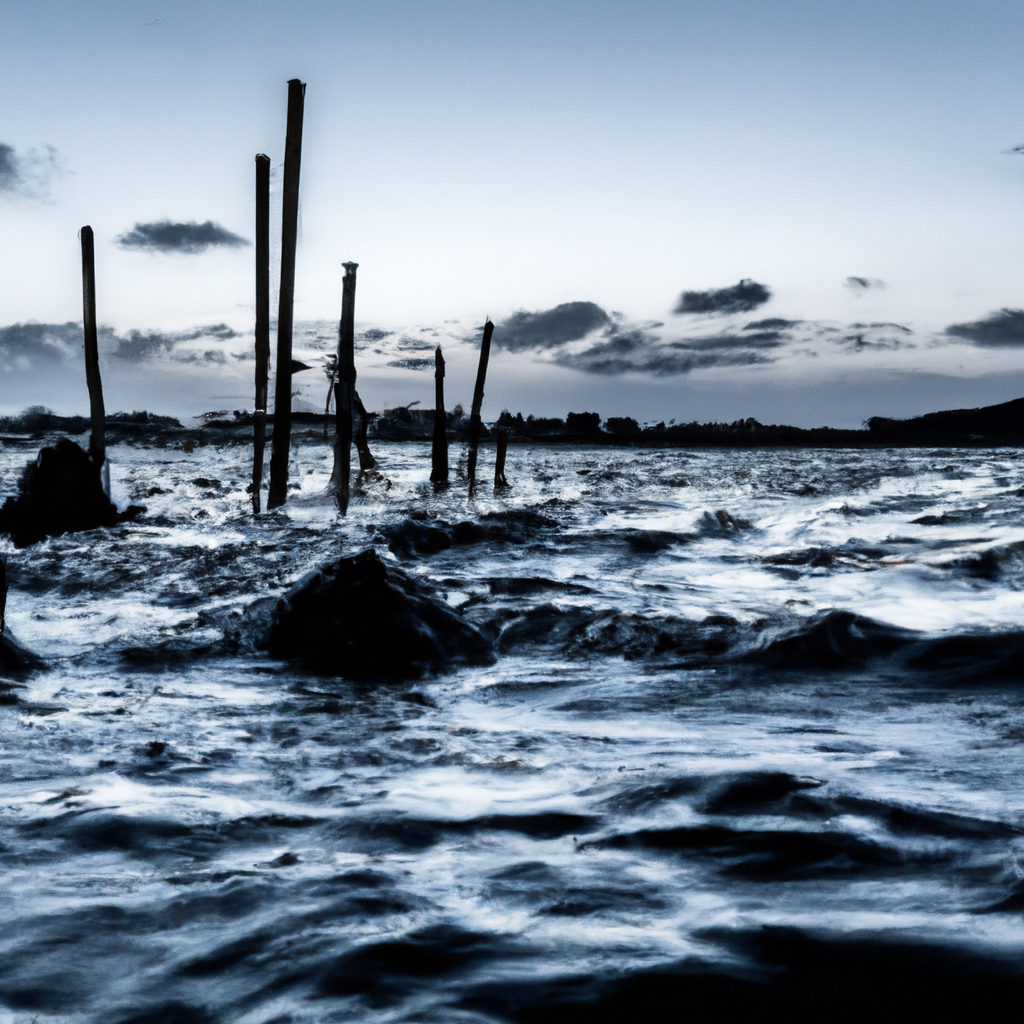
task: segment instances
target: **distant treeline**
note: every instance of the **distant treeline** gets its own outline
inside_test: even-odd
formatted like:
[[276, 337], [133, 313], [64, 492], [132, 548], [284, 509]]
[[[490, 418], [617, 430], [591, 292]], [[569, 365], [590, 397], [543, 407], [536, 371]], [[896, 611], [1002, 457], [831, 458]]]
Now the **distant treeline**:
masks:
[[[504, 430], [513, 441], [525, 442], [694, 447], [757, 447], [762, 446], [835, 447], [938, 446], [943, 447], [1024, 446], [1024, 398], [980, 409], [943, 411], [905, 420], [877, 417], [867, 420], [863, 429], [801, 428], [785, 425], [765, 425], [750, 417], [728, 423], [670, 423], [642, 424], [632, 416], [603, 418], [596, 412], [569, 412], [565, 419], [538, 417], [504, 410], [495, 422], [483, 426], [483, 437], [492, 437], [496, 429]], [[231, 433], [233, 441], [242, 440], [252, 427], [251, 413], [220, 411], [199, 416], [201, 427], [185, 427], [175, 418], [144, 412], [118, 413], [106, 416], [107, 430], [115, 437], [187, 432]], [[379, 440], [406, 440], [429, 441], [433, 433], [434, 409], [399, 407], [370, 415], [369, 436]], [[55, 432], [80, 435], [89, 429], [88, 417], [63, 417], [35, 406], [14, 417], [0, 418], [0, 434], [27, 435]], [[445, 417], [450, 440], [467, 439], [470, 419], [458, 404]], [[293, 423], [323, 429], [323, 414], [294, 412]]]

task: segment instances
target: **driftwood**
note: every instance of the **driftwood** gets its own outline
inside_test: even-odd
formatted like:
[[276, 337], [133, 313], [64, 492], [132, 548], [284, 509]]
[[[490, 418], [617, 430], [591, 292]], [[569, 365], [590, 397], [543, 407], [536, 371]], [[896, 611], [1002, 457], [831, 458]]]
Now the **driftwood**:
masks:
[[351, 453], [353, 418], [355, 407], [355, 392], [356, 372], [354, 362], [354, 311], [357, 263], [348, 262], [343, 264], [344, 269], [342, 307], [337, 350], [337, 372], [335, 388], [336, 416], [336, 431], [332, 480], [339, 510], [344, 515], [347, 511], [350, 493]]
[[508, 431], [499, 428], [496, 432], [496, 457], [495, 464], [494, 485], [496, 489], [508, 487], [509, 485], [504, 473], [508, 440]]
[[256, 156], [255, 260], [256, 268], [255, 379], [253, 472], [251, 490], [254, 515], [261, 512], [261, 492], [265, 446], [270, 354], [269, 319], [270, 288], [269, 247], [270, 158], [262, 153]]
[[298, 78], [288, 81], [289, 89], [283, 191], [281, 274], [277, 339], [277, 377], [275, 390], [274, 427], [272, 442], [271, 475], [267, 506], [269, 510], [283, 505], [287, 497], [288, 470], [291, 428], [291, 371], [295, 265], [297, 240], [299, 184], [305, 85]]
[[449, 478], [447, 429], [444, 394], [445, 363], [440, 345], [435, 349], [435, 398], [434, 421], [432, 444], [431, 481], [435, 484], [446, 484]]
[[492, 335], [495, 325], [488, 319], [484, 327], [477, 375], [471, 411], [469, 446], [467, 470], [470, 492], [474, 490], [478, 448], [481, 426], [481, 410]]

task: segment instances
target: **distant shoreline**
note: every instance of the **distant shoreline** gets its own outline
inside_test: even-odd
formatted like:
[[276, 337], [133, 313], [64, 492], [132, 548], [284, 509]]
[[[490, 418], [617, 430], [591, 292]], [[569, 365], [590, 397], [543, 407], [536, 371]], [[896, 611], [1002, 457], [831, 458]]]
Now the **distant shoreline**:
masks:
[[[1024, 398], [989, 407], [936, 412], [904, 420], [879, 417], [870, 418], [863, 429], [803, 428], [785, 425], [764, 425], [751, 418], [730, 423], [655, 424], [643, 426], [631, 417], [613, 417], [602, 421], [597, 413], [569, 413], [565, 420], [502, 413], [498, 420], [484, 424], [483, 439], [492, 441], [497, 430], [506, 430], [511, 444], [574, 445], [614, 447], [715, 448], [789, 447], [794, 448], [983, 447], [1024, 447]], [[245, 444], [251, 439], [252, 415], [246, 412], [204, 414], [195, 425], [183, 424], [175, 418], [143, 412], [110, 414], [105, 421], [110, 441], [150, 438], [164, 445], [172, 440]], [[0, 441], [23, 442], [56, 433], [75, 436], [89, 432], [89, 418], [81, 416], [64, 417], [36, 407], [14, 417], [0, 417]], [[373, 415], [368, 432], [370, 441], [430, 441], [433, 431], [433, 410], [398, 408]], [[292, 422], [301, 437], [323, 438], [324, 415], [316, 413], [292, 412]], [[469, 418], [458, 408], [447, 415], [449, 441], [457, 443], [468, 439]], [[266, 420], [272, 426], [272, 414]]]

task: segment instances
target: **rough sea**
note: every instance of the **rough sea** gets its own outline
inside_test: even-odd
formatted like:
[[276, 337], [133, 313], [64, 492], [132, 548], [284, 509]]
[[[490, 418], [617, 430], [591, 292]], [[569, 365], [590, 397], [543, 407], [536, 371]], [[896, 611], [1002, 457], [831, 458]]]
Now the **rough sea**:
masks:
[[[1, 550], [8, 560], [7, 628], [49, 668], [0, 693], [0, 1024], [202, 1024], [752, 1020], [785, 1010], [798, 1020], [1022, 1020], [1024, 1005], [1024, 464], [1019, 450], [693, 450], [512, 446], [506, 472], [512, 488], [496, 495], [487, 481], [494, 453], [484, 449], [475, 498], [453, 470], [452, 487], [436, 493], [429, 483], [429, 444], [374, 444], [380, 473], [358, 483], [345, 520], [328, 494], [329, 447], [302, 437], [294, 450], [288, 505], [254, 520], [246, 491], [252, 448], [239, 443], [130, 442], [109, 448], [114, 501], [148, 506], [136, 523]], [[315, 677], [269, 657], [252, 642], [253, 606], [265, 608], [318, 563], [374, 545], [495, 639], [495, 662], [398, 684]], [[0, 493], [8, 495], [45, 438], [0, 447]]]

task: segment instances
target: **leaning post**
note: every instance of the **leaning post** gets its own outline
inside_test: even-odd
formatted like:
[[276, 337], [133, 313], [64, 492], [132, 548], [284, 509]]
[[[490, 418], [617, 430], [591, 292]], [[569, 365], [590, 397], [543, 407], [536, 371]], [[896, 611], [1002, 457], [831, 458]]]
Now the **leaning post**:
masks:
[[105, 414], [98, 355], [94, 247], [94, 235], [91, 226], [86, 225], [81, 228], [80, 234], [82, 254], [83, 286], [83, 318], [86, 377], [90, 400], [91, 432], [89, 454], [97, 470], [101, 469], [105, 460]]
[[274, 429], [272, 439], [271, 474], [267, 506], [269, 510], [283, 505], [287, 497], [288, 469], [291, 427], [291, 376], [294, 288], [298, 219], [299, 183], [305, 84], [294, 78], [289, 84], [283, 191], [281, 274], [277, 339], [277, 372], [274, 411]]
[[255, 256], [256, 285], [255, 306], [255, 366], [254, 439], [252, 485], [252, 502], [254, 514], [261, 512], [261, 493], [265, 445], [269, 376], [270, 348], [269, 325], [270, 283], [269, 251], [270, 183], [270, 157], [259, 153], [256, 157]]
[[481, 411], [491, 340], [495, 325], [488, 319], [485, 324], [471, 411], [468, 462], [467, 468], [470, 492], [474, 490], [478, 447], [481, 427]]
[[348, 262], [343, 264], [344, 269], [342, 305], [337, 354], [337, 375], [335, 389], [336, 413], [336, 430], [333, 473], [332, 478], [336, 498], [340, 512], [346, 514], [349, 499], [353, 418], [355, 406], [355, 391], [356, 373], [354, 359], [354, 311], [357, 263]]
[[446, 414], [444, 400], [444, 387], [445, 363], [440, 344], [435, 349], [435, 401], [432, 449], [431, 481], [435, 484], [446, 484], [449, 476]]

